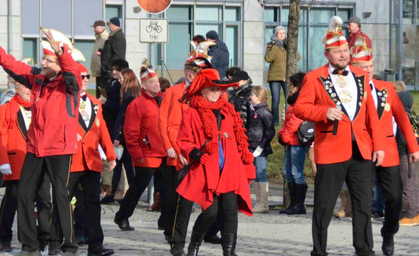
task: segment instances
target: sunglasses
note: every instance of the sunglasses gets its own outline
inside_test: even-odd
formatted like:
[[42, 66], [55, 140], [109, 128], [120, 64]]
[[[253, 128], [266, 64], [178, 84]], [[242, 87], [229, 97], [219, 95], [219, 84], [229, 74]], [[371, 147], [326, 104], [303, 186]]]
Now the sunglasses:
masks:
[[84, 78], [90, 79], [90, 74], [86, 75], [81, 75], [82, 80], [86, 79]]

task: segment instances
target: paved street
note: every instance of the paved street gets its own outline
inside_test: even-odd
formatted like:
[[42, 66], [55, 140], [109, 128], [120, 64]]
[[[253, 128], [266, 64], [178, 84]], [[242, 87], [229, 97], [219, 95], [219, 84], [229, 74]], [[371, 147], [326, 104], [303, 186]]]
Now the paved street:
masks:
[[[308, 207], [308, 215], [291, 217], [278, 214], [278, 210], [273, 210], [268, 214], [259, 214], [249, 217], [239, 213], [239, 229], [237, 253], [241, 256], [283, 255], [290, 256], [309, 255], [312, 246], [311, 235], [311, 220], [312, 208]], [[134, 215], [130, 220], [131, 224], [136, 230], [132, 232], [123, 232], [112, 222], [119, 204], [103, 206], [102, 215], [102, 221], [105, 234], [105, 246], [115, 249], [117, 256], [134, 255], [146, 255], [154, 256], [169, 255], [169, 245], [165, 243], [162, 231], [157, 230], [157, 221], [159, 213], [146, 212], [147, 203], [140, 203]], [[339, 255], [352, 256], [353, 252], [351, 233], [351, 219], [338, 220], [333, 218], [329, 231], [329, 252], [330, 256]], [[419, 226], [414, 227], [401, 227], [396, 237], [396, 255], [400, 256], [409, 255], [419, 255]], [[201, 247], [200, 256], [217, 256], [222, 255], [221, 246], [204, 243]], [[383, 255], [380, 248], [382, 240], [379, 232], [382, 222], [374, 220], [373, 225], [376, 255]], [[270, 204], [279, 205], [282, 199], [280, 186], [274, 186], [271, 190]], [[17, 255], [21, 248], [16, 239], [16, 222], [15, 220], [13, 246], [17, 248], [10, 254], [4, 253], [0, 255]], [[189, 235], [193, 224], [200, 211], [196, 206], [196, 211], [192, 214], [189, 229]], [[87, 252], [87, 246], [82, 246], [79, 251], [80, 255], [85, 256]], [[312, 186], [308, 196], [308, 205], [312, 204]], [[147, 195], [143, 195], [144, 200]]]

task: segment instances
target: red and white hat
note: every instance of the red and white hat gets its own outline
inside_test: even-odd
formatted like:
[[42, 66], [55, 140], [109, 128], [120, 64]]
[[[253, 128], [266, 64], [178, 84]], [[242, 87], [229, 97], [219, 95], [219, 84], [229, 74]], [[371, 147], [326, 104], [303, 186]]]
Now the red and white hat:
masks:
[[332, 17], [329, 23], [329, 27], [327, 33], [323, 36], [322, 41], [325, 45], [325, 49], [337, 48], [348, 44], [348, 43], [342, 32], [342, 27], [341, 27], [343, 22], [341, 18], [339, 16], [336, 16]]
[[145, 80], [146, 80], [155, 76], [157, 76], [157, 75], [150, 64], [147, 58], [145, 58], [142, 63], [142, 66], [140, 72], [140, 78], [142, 84]]
[[[58, 30], [50, 29], [45, 29], [41, 28], [41, 30], [45, 32], [49, 30], [51, 32], [53, 37], [57, 44], [58, 45], [66, 50], [70, 53], [73, 48], [73, 44], [69, 38], [59, 31]], [[47, 41], [41, 41], [41, 44], [43, 48], [44, 54], [46, 56], [54, 57], [56, 58], [57, 57], [49, 42]]]
[[186, 59], [185, 65], [190, 65], [195, 66], [201, 68], [212, 68], [211, 62], [212, 56], [208, 56], [208, 48], [211, 46], [216, 44], [215, 42], [209, 41], [204, 41], [196, 45], [195, 42], [191, 41], [191, 45], [193, 46], [194, 50], [191, 51], [190, 55], [187, 60]]
[[371, 46], [369, 46], [368, 47], [366, 38], [360, 35], [358, 35], [353, 46], [350, 48], [350, 52], [352, 60], [351, 63], [354, 63], [365, 62], [373, 60], [373, 58]]

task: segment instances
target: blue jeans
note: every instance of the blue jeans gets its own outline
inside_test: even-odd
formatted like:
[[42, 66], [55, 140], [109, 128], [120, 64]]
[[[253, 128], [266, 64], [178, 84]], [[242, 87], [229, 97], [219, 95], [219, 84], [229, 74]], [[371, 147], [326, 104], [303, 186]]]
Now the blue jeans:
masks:
[[279, 109], [280, 97], [280, 93], [281, 87], [282, 87], [284, 94], [285, 100], [286, 98], [286, 85], [285, 81], [270, 81], [269, 84], [271, 92], [272, 99], [271, 110], [272, 108], [273, 122], [275, 124], [279, 124]]
[[288, 183], [292, 183], [295, 182], [296, 184], [303, 185], [306, 183], [304, 177], [304, 166], [306, 155], [310, 147], [311, 146], [301, 146], [287, 145], [284, 162], [284, 174]]
[[383, 191], [379, 183], [378, 182], [378, 175], [376, 171], [375, 175], [375, 179], [372, 196], [372, 211], [374, 212], [378, 212], [383, 213], [384, 209], [384, 203], [385, 205]]
[[259, 156], [254, 158], [254, 164], [256, 168], [256, 177], [255, 182], [268, 182], [266, 174], [267, 161], [267, 157], [265, 156]]

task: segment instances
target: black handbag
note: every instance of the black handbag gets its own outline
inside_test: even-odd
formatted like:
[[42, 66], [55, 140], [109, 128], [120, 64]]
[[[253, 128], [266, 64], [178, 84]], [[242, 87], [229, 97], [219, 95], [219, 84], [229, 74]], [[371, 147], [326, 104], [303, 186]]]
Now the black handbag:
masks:
[[314, 123], [312, 122], [306, 121], [302, 121], [304, 122], [300, 125], [298, 130], [297, 133], [300, 144], [305, 145], [310, 145], [314, 140]]

